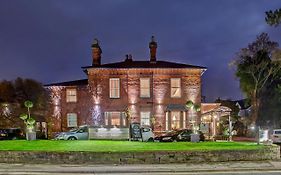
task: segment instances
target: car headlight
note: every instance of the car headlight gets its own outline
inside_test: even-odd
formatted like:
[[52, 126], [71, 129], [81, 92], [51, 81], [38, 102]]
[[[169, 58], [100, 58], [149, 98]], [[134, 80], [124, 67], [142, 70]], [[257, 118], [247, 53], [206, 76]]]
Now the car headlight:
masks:
[[170, 137], [165, 137], [161, 140], [170, 140], [172, 138]]

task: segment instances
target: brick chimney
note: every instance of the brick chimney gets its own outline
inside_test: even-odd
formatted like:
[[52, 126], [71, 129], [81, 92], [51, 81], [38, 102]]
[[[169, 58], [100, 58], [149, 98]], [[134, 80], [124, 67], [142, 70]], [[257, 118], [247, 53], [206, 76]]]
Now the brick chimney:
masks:
[[94, 41], [91, 47], [92, 47], [92, 59], [93, 63], [92, 61], [92, 66], [97, 66], [101, 65], [101, 57], [102, 51], [99, 45], [99, 41], [96, 39], [94, 39]]
[[150, 61], [151, 63], [155, 63], [156, 61], [156, 56], [157, 46], [157, 42], [155, 42], [155, 38], [153, 35], [151, 38], [151, 42], [149, 43], [150, 53]]

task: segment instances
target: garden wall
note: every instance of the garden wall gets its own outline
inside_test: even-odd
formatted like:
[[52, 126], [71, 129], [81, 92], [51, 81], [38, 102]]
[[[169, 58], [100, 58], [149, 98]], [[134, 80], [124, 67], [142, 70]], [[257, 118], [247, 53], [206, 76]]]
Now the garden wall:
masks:
[[106, 153], [84, 152], [54, 152], [10, 151], [0, 151], [0, 163], [32, 163], [37, 164], [42, 163], [61, 164], [65, 163], [66, 164], [146, 164], [169, 163], [190, 163], [207, 162], [230, 161], [250, 161], [271, 160], [275, 160], [280, 159], [280, 150], [279, 146], [264, 146], [266, 147], [256, 150], [242, 150], [206, 151], [188, 151], [174, 152], [170, 151], [164, 152], [139, 152], [117, 153]]

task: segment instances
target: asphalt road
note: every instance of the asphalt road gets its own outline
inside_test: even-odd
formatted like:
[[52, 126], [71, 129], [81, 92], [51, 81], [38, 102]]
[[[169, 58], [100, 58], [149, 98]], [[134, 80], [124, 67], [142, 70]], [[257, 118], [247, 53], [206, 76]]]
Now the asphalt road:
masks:
[[188, 174], [216, 175], [220, 175], [224, 174], [229, 175], [261, 175], [268, 174], [270, 175], [281, 174], [281, 161], [273, 161], [251, 162], [236, 162], [228, 162], [206, 163], [182, 164], [170, 164], [130, 165], [68, 165], [60, 164], [62, 165], [40, 164], [4, 164], [6, 163], [0, 164], [0, 175], [7, 175], [11, 174], [16, 175], [54, 175], [87, 174], [103, 175], [107, 174], [122, 175], [149, 175], [166, 175], [171, 174], [180, 175], [185, 174], [190, 175]]
[[88, 175], [106, 175], [110, 174], [119, 175], [167, 175], [171, 174], [178, 175], [266, 175], [280, 175], [281, 173], [281, 171], [252, 171], [246, 172], [240, 171], [238, 172], [234, 171], [232, 172], [205, 172], [207, 173], [199, 172], [174, 172], [176, 173], [168, 172], [158, 172], [150, 173], [152, 172], [146, 173], [51, 173], [41, 172], [43, 173], [37, 172], [38, 173], [32, 172], [26, 172], [0, 173], [2, 175], [71, 175], [75, 174]]

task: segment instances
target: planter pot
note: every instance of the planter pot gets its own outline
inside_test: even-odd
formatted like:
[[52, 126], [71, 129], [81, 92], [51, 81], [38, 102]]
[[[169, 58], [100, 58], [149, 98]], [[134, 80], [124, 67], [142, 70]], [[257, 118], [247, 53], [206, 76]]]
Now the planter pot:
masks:
[[26, 135], [26, 140], [36, 140], [36, 132], [27, 132]]

